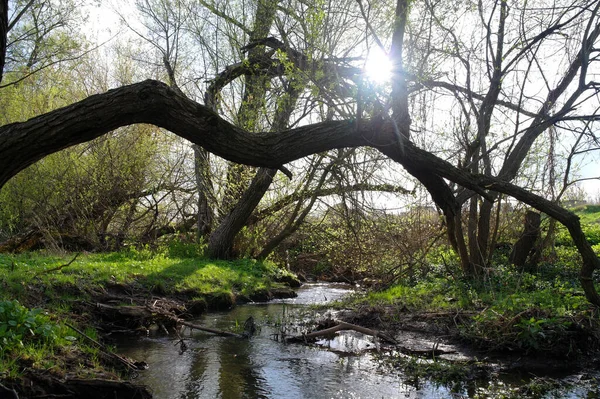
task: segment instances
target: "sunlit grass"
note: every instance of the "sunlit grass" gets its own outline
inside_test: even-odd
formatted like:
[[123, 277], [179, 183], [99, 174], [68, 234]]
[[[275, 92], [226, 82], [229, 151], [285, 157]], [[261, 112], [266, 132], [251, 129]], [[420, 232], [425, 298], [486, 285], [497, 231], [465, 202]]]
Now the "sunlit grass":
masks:
[[81, 254], [70, 265], [59, 268], [73, 260], [74, 254], [59, 256], [40, 253], [28, 253], [20, 255], [0, 254], [0, 284], [5, 288], [0, 293], [0, 299], [22, 298], [31, 292], [27, 289], [35, 286], [43, 290], [43, 294], [48, 297], [63, 300], [74, 299], [85, 293], [111, 284], [134, 285], [150, 291], [157, 290], [166, 294], [183, 291], [191, 291], [200, 295], [226, 291], [247, 295], [253, 292], [269, 288], [274, 285], [273, 278], [284, 272], [269, 262], [258, 262], [251, 260], [222, 261], [212, 260], [200, 257], [182, 258], [161, 252], [131, 250], [125, 252], [102, 254]]

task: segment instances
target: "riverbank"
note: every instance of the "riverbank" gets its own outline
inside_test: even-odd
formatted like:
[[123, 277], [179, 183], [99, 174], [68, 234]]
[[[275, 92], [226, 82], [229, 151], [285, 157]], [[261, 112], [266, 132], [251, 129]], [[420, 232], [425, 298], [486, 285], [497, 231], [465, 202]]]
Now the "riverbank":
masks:
[[167, 248], [160, 251], [140, 250], [106, 254], [64, 254], [27, 253], [19, 255], [0, 255], [0, 393], [13, 397], [12, 390], [24, 397], [34, 397], [50, 393], [76, 398], [91, 389], [100, 398], [107, 392], [120, 392], [118, 397], [150, 397], [145, 389], [123, 381], [137, 372], [135, 359], [120, 359], [104, 343], [104, 338], [115, 332], [147, 335], [151, 330], [171, 328], [175, 323], [146, 310], [149, 305], [181, 318], [191, 318], [210, 310], [229, 309], [236, 303], [296, 295], [290, 286], [299, 285], [295, 277], [270, 263], [242, 260], [229, 262], [208, 260], [190, 251], [190, 247]]
[[[398, 343], [394, 353], [384, 359], [389, 368], [411, 377], [416, 384], [424, 380], [455, 387], [476, 386], [487, 381], [498, 381], [498, 375], [508, 376], [511, 381], [522, 381], [512, 392], [504, 391], [501, 385], [484, 388], [505, 398], [542, 397], [545, 392], [554, 392], [552, 397], [576, 397], [567, 395], [562, 391], [584, 388], [596, 397], [600, 373], [600, 311], [588, 303], [576, 283], [576, 277], [563, 268], [561, 278], [557, 277], [552, 265], [547, 265], [537, 276], [500, 269], [481, 283], [431, 275], [416, 281], [399, 282], [385, 289], [377, 291], [368, 290], [335, 304], [334, 318], [377, 330], [395, 338]], [[497, 397], [481, 393], [470, 397]]]
[[[93, 388], [101, 397], [103, 390], [124, 390], [120, 397], [149, 397], [145, 388], [124, 382], [145, 365], [113, 354], [113, 348], [104, 346], [114, 332], [148, 336], [161, 331], [175, 337], [176, 319], [195, 318], [213, 311], [226, 310], [239, 303], [258, 302], [296, 295], [290, 286], [299, 284], [292, 275], [271, 264], [245, 260], [227, 262], [206, 260], [186, 247], [158, 251], [138, 250], [110, 254], [54, 255], [31, 253], [20, 255], [0, 255], [0, 314], [4, 313], [0, 326], [0, 339], [7, 339], [0, 352], [0, 381], [5, 388], [25, 393], [23, 397], [38, 396], [51, 392], [78, 398], [77, 390]], [[479, 286], [472, 282], [432, 275], [417, 281], [398, 283], [383, 290], [366, 290], [333, 306], [336, 319], [381, 331], [395, 338], [399, 343], [384, 360], [391, 370], [419, 381], [424, 379], [443, 384], [462, 384], [500, 371], [522, 369], [525, 375], [536, 369], [579, 370], [588, 377], [599, 368], [599, 323], [598, 310], [589, 305], [575, 283], [563, 278], [550, 278], [500, 270]], [[234, 330], [245, 321], [235, 319]], [[306, 325], [296, 332], [306, 332]]]

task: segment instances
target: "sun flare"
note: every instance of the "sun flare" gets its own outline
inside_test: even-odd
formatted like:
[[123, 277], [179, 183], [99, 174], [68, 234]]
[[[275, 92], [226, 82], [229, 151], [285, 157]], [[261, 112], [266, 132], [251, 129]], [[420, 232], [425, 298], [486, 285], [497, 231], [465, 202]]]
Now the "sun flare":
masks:
[[373, 82], [379, 84], [383, 84], [389, 82], [392, 77], [392, 63], [387, 54], [378, 48], [374, 48], [369, 54], [364, 67], [367, 78]]

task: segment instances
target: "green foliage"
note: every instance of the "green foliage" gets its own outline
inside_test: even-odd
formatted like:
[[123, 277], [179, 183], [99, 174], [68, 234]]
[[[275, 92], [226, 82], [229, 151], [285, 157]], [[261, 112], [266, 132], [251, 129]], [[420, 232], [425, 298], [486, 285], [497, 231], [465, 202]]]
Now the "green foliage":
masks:
[[232, 261], [218, 261], [197, 257], [183, 258], [184, 252], [190, 253], [194, 250], [189, 246], [169, 246], [153, 249], [148, 247], [132, 248], [121, 252], [80, 255], [70, 266], [48, 273], [44, 271], [59, 267], [69, 262], [73, 256], [50, 256], [39, 253], [31, 253], [9, 256], [0, 254], [0, 285], [7, 287], [0, 294], [0, 298], [27, 298], [27, 293], [23, 286], [24, 283], [30, 283], [35, 275], [35, 286], [45, 291], [45, 296], [54, 299], [54, 305], [61, 303], [67, 306], [71, 303], [70, 296], [74, 296], [80, 299], [87, 297], [93, 291], [109, 282], [113, 284], [134, 285], [167, 294], [184, 291], [201, 297], [215, 293], [226, 292], [233, 296], [238, 294], [247, 295], [276, 286], [274, 280], [286, 273], [270, 262], [259, 262], [247, 259]]
[[382, 291], [368, 293], [362, 297], [352, 299], [354, 304], [367, 304], [371, 306], [392, 306], [396, 308], [407, 308], [411, 311], [456, 312], [470, 312], [475, 314], [461, 319], [460, 332], [464, 338], [491, 349], [511, 349], [525, 351], [577, 355], [586, 351], [587, 345], [595, 346], [597, 332], [600, 327], [600, 319], [583, 294], [577, 278], [578, 267], [566, 271], [561, 265], [546, 264], [541, 266], [539, 274], [520, 273], [509, 266], [497, 265], [484, 281], [449, 277], [443, 269], [438, 269], [415, 282], [405, 280]]
[[[171, 180], [173, 175], [181, 176], [182, 160], [177, 158], [174, 136], [162, 133], [158, 136], [156, 128], [148, 126], [129, 126], [86, 144], [74, 146], [44, 158], [13, 177], [0, 191], [0, 242], [18, 234], [31, 231], [39, 232], [44, 238], [36, 243], [52, 249], [114, 250], [120, 248], [124, 241], [155, 238], [152, 232], [171, 225], [174, 213], [167, 215], [175, 205], [171, 202], [166, 206], [169, 191], [177, 190]], [[14, 85], [2, 88], [0, 98], [0, 125], [25, 120], [77, 101], [96, 89], [80, 83], [81, 75], [100, 76], [95, 68], [87, 66], [85, 57], [71, 62], [68, 68], [53, 67], [44, 69]], [[71, 7], [74, 2], [68, 1], [63, 5]], [[143, 233], [149, 233], [150, 237], [143, 237]], [[156, 210], [159, 214], [155, 214], [148, 209]]]
[[456, 309], [464, 305], [463, 300], [468, 303], [470, 301], [467, 296], [461, 296], [459, 287], [453, 284], [450, 280], [443, 278], [434, 278], [417, 282], [414, 286], [399, 284], [391, 287], [382, 291], [376, 292], [369, 292], [367, 295], [368, 302], [372, 304], [395, 304], [425, 311], [432, 310], [442, 310]]
[[11, 301], [0, 301], [0, 344], [0, 351], [9, 351], [13, 350], [17, 347], [23, 347], [24, 342], [51, 343], [57, 338], [57, 326], [51, 322], [49, 317], [43, 314], [42, 309], [28, 309], [20, 304], [16, 299]]

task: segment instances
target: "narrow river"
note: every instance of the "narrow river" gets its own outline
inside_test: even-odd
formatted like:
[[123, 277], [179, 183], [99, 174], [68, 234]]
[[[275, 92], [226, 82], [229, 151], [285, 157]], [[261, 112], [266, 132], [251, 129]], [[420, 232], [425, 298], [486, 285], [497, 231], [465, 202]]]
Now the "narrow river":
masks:
[[[226, 399], [249, 398], [417, 398], [427, 399], [472, 397], [473, 392], [459, 394], [426, 381], [421, 382], [417, 388], [404, 382], [402, 375], [381, 368], [373, 353], [363, 350], [373, 345], [370, 341], [352, 334], [345, 335], [342, 342], [324, 343], [322, 347], [279, 343], [275, 338], [281, 331], [280, 326], [291, 318], [295, 319], [311, 311], [307, 305], [328, 303], [352, 292], [348, 286], [317, 283], [305, 285], [299, 289], [297, 298], [265, 303], [241, 305], [229, 311], [209, 313], [194, 323], [224, 330], [236, 330], [251, 315], [260, 329], [248, 340], [215, 336], [207, 333], [185, 330], [184, 335], [189, 349], [180, 355], [174, 338], [162, 336], [118, 340], [117, 349], [119, 353], [149, 363], [149, 369], [141, 372], [135, 382], [148, 386], [156, 399], [222, 398]], [[582, 391], [569, 392], [563, 397], [578, 398]], [[596, 398], [597, 393], [587, 391], [588, 398]]]

